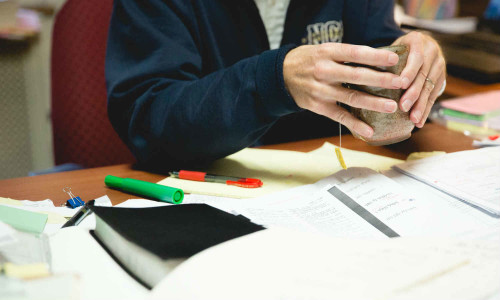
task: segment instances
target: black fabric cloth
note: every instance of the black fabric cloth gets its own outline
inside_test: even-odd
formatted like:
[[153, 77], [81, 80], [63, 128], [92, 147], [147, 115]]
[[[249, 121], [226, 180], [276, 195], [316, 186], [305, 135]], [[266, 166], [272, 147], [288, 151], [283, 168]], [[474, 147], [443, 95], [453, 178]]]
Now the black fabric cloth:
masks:
[[199, 167], [249, 146], [263, 143], [268, 144], [331, 135], [337, 132], [338, 125], [331, 120], [299, 108], [286, 90], [283, 77], [283, 62], [287, 53], [298, 45], [337, 42], [368, 45], [376, 47], [390, 44], [403, 33], [393, 21], [393, 0], [291, 0], [286, 16], [281, 47], [270, 51], [267, 35], [257, 7], [253, 0], [115, 0], [109, 33], [106, 60], [106, 77], [108, 96], [108, 114], [112, 125], [142, 165], [159, 170]]

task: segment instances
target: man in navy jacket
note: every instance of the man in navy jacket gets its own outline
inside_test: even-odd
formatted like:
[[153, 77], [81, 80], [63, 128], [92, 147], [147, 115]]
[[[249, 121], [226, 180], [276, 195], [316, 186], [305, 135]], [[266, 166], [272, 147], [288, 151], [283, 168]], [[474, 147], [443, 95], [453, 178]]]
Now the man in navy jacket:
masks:
[[[200, 166], [257, 143], [274, 143], [289, 140], [331, 135], [336, 132], [335, 120], [363, 136], [371, 136], [374, 132], [368, 125], [355, 118], [336, 102], [382, 112], [395, 112], [397, 102], [346, 89], [340, 83], [345, 82], [390, 88], [408, 89], [400, 102], [401, 110], [411, 111], [410, 118], [418, 127], [422, 127], [445, 79], [445, 63], [438, 44], [429, 37], [419, 33], [404, 34], [393, 21], [393, 0], [291, 0], [287, 9], [280, 47], [271, 51], [264, 25], [254, 0], [115, 0], [109, 33], [106, 61], [106, 74], [108, 94], [108, 114], [115, 129], [141, 163], [151, 167], [167, 169]], [[372, 48], [392, 44], [407, 44], [411, 48], [407, 66], [401, 76], [348, 66], [343, 62], [350, 62], [378, 66], [395, 65], [398, 60], [397, 54]]]

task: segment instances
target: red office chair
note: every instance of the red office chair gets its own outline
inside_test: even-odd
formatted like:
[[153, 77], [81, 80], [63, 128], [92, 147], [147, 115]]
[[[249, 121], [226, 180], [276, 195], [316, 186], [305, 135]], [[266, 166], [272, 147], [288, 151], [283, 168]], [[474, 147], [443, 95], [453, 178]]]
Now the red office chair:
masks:
[[113, 0], [68, 0], [56, 16], [53, 31], [51, 66], [52, 114], [54, 152], [56, 165], [67, 163], [75, 163], [88, 167], [93, 167], [124, 163], [131, 163], [136, 161], [112, 127], [107, 117], [105, 80], [104, 69], [106, 43]]

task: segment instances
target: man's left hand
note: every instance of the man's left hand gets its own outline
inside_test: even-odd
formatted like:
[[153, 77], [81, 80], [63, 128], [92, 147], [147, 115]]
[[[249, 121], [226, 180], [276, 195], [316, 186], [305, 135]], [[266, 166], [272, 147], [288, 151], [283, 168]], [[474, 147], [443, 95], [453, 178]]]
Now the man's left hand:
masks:
[[394, 42], [393, 45], [407, 45], [410, 51], [405, 69], [401, 72], [402, 84], [402, 88], [407, 90], [402, 97], [400, 103], [400, 109], [406, 112], [411, 110], [410, 119], [419, 129], [423, 126], [437, 97], [438, 97], [446, 78], [446, 65], [444, 57], [438, 43], [430, 37], [424, 34], [417, 32], [411, 32], [401, 37]]

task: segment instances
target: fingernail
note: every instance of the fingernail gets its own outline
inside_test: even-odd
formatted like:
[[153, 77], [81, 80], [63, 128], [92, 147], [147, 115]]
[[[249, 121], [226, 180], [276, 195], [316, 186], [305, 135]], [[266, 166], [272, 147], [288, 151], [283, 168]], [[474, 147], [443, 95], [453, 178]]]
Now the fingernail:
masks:
[[397, 106], [396, 102], [392, 101], [386, 101], [384, 104], [384, 110], [387, 112], [392, 113], [396, 111], [397, 107]]
[[396, 88], [401, 88], [402, 86], [402, 79], [399, 77], [397, 77], [393, 79], [392, 82], [392, 86]]
[[414, 120], [415, 118], [415, 123], [419, 123], [421, 119], [422, 116], [420, 111], [416, 110], [413, 112]]
[[412, 101], [408, 99], [407, 99], [403, 101], [402, 107], [404, 112], [408, 112], [412, 105]]
[[402, 82], [402, 87], [403, 89], [407, 89], [409, 86], [410, 82], [408, 78], [407, 77], [403, 77]]
[[393, 65], [397, 63], [399, 60], [399, 58], [397, 54], [393, 53], [391, 53], [388, 57], [388, 62], [389, 64], [393, 64]]
[[370, 138], [373, 134], [373, 129], [367, 125], [365, 125], [361, 128], [361, 132], [360, 133], [362, 136]]

